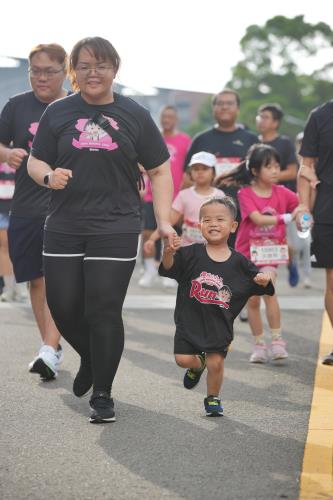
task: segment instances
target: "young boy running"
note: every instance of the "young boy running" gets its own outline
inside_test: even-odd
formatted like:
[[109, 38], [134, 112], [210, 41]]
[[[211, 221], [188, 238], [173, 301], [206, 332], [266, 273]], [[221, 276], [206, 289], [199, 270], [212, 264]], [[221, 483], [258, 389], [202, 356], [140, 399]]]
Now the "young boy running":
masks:
[[180, 238], [175, 235], [173, 245], [177, 252], [165, 243], [162, 261], [159, 270], [160, 275], [175, 279], [179, 283], [175, 313], [176, 332], [174, 342], [174, 349], [176, 364], [187, 369], [184, 378], [184, 388], [191, 389], [196, 386], [203, 372], [207, 366], [207, 396], [204, 400], [206, 416], [216, 417], [224, 415], [220, 399], [220, 390], [223, 382], [224, 362], [229, 346], [233, 339], [233, 322], [251, 295], [274, 295], [274, 290], [269, 273], [259, 273], [257, 267], [245, 257], [229, 247], [227, 243], [230, 233], [235, 233], [237, 226], [236, 217], [237, 211], [234, 201], [229, 197], [211, 199], [202, 205], [199, 216], [202, 234], [207, 243], [200, 243], [180, 248]]

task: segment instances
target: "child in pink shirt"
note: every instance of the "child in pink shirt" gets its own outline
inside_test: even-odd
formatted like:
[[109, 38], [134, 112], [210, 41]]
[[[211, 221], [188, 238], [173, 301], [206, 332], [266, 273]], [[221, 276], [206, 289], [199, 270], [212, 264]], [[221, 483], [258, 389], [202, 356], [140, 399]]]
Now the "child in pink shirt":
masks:
[[[253, 180], [250, 186], [239, 189], [238, 198], [242, 218], [236, 240], [236, 250], [254, 262], [262, 272], [269, 272], [274, 283], [277, 275], [276, 270], [279, 264], [288, 262], [288, 250], [286, 240], [286, 225], [294, 219], [301, 208], [296, 194], [282, 185], [277, 185], [280, 171], [279, 156], [276, 150], [270, 146], [262, 144], [256, 144], [250, 148], [246, 162], [246, 167]], [[287, 358], [286, 344], [281, 335], [280, 312], [279, 304], [276, 295], [264, 297], [267, 319], [272, 335], [270, 350], [271, 360], [279, 360]], [[248, 320], [255, 339], [255, 345], [249, 362], [258, 363], [265, 363], [268, 359], [267, 347], [264, 340], [263, 327], [260, 311], [260, 297], [251, 297], [248, 302]]]
[[[171, 224], [175, 225], [182, 220], [182, 231], [181, 246], [186, 246], [195, 243], [201, 243], [205, 241], [200, 230], [199, 214], [202, 204], [213, 198], [221, 198], [225, 196], [224, 192], [212, 186], [215, 175], [216, 156], [207, 152], [198, 152], [192, 156], [189, 165], [189, 172], [194, 185], [189, 188], [181, 190], [173, 201], [171, 216]], [[144, 248], [148, 250], [160, 237], [157, 229], [146, 243]]]

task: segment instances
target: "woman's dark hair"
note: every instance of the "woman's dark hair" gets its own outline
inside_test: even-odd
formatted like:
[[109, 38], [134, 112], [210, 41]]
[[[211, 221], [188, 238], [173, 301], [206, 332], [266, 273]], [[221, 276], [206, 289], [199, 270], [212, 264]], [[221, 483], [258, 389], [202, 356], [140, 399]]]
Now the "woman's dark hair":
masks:
[[218, 204], [224, 205], [229, 211], [234, 221], [236, 219], [237, 215], [237, 207], [235, 202], [232, 197], [228, 196], [225, 196], [221, 198], [212, 198], [206, 202], [201, 205], [199, 213], [199, 220], [201, 220], [202, 214], [202, 209], [209, 205]]
[[75, 69], [78, 62], [80, 51], [83, 48], [87, 49], [97, 60], [102, 62], [109, 61], [112, 63], [115, 74], [117, 73], [121, 62], [119, 54], [109, 41], [100, 37], [87, 37], [77, 42], [70, 53], [69, 60], [69, 74], [72, 86], [75, 91], [79, 90], [76, 78]]

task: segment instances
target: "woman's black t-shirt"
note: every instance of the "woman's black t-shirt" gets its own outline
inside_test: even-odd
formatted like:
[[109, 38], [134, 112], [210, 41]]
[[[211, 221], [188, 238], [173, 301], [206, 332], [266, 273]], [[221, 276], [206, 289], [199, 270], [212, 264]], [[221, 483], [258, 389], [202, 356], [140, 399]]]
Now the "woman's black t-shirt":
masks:
[[[52, 190], [50, 207], [45, 226], [46, 230], [72, 234], [97, 234], [136, 233], [140, 232], [141, 207], [138, 189], [129, 176], [130, 169], [137, 171], [137, 162], [149, 170], [163, 164], [169, 157], [168, 151], [158, 129], [147, 110], [132, 100], [118, 94], [114, 94], [114, 103], [95, 106], [85, 103], [80, 94], [74, 94], [48, 106], [40, 121], [39, 127], [30, 153], [38, 159], [47, 162], [53, 169], [60, 167], [72, 170], [72, 177], [64, 190]], [[110, 125], [125, 137], [137, 154], [137, 161], [130, 161], [117, 141], [95, 123], [93, 118], [97, 111], [109, 120]]]
[[253, 279], [259, 272], [258, 268], [244, 256], [232, 249], [231, 256], [225, 262], [218, 262], [213, 260], [208, 256], [205, 244], [194, 244], [183, 248], [176, 252], [173, 267], [166, 271], [161, 263], [159, 270], [160, 274], [177, 280], [179, 284], [175, 312], [176, 334], [185, 339], [197, 349], [206, 352], [221, 352], [233, 341], [233, 323], [251, 295], [274, 295], [274, 288], [271, 282], [265, 288], [256, 284]]

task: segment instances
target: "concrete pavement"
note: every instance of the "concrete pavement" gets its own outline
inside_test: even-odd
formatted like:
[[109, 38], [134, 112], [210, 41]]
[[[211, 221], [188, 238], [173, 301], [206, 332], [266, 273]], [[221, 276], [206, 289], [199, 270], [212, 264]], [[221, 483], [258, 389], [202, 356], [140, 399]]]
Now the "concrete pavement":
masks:
[[[208, 419], [203, 415], [204, 380], [192, 392], [182, 389], [183, 371], [175, 366], [172, 355], [172, 342], [174, 329], [171, 309], [174, 291], [164, 291], [159, 284], [152, 290], [141, 290], [136, 286], [138, 268], [130, 288], [124, 315], [126, 330], [126, 347], [114, 387], [117, 423], [95, 427], [88, 423], [88, 399], [75, 399], [70, 390], [78, 365], [78, 359], [69, 347], [65, 347], [65, 360], [56, 382], [42, 383], [27, 371], [27, 366], [38, 346], [37, 333], [29, 307], [0, 306], [1, 326], [0, 342], [3, 361], [0, 366], [1, 386], [0, 499], [88, 499], [98, 500], [149, 499], [198, 499], [253, 500], [286, 498], [297, 499], [310, 411], [322, 316], [323, 274], [319, 271], [314, 272], [314, 287], [309, 290], [288, 288], [284, 269], [277, 288], [284, 298], [283, 324], [290, 354], [289, 361], [281, 365], [254, 366], [247, 363], [252, 344], [248, 325], [237, 321], [235, 330], [236, 338], [227, 360], [223, 397], [225, 416], [220, 419]], [[137, 296], [146, 301], [149, 308], [137, 308]], [[168, 298], [170, 306], [156, 309], [152, 297], [158, 305]]]

